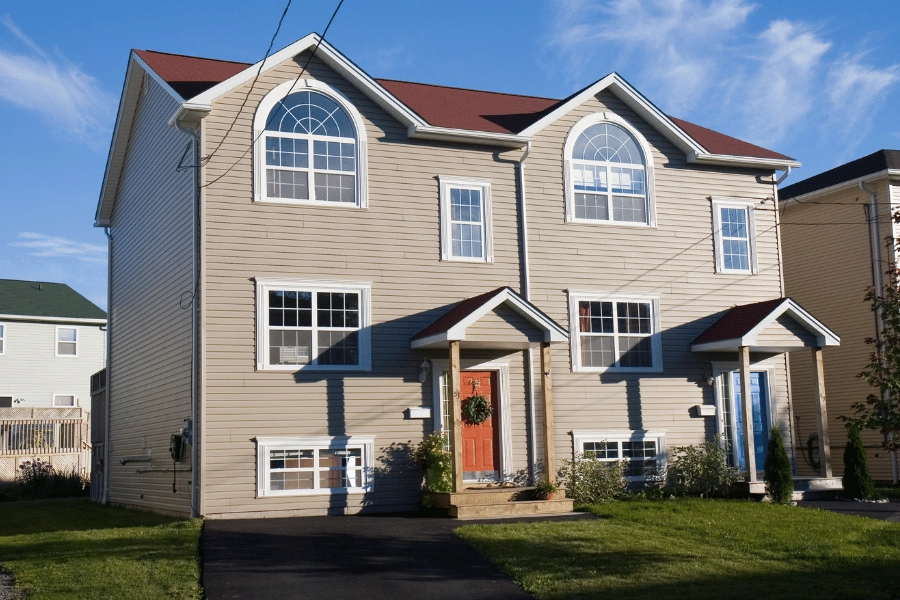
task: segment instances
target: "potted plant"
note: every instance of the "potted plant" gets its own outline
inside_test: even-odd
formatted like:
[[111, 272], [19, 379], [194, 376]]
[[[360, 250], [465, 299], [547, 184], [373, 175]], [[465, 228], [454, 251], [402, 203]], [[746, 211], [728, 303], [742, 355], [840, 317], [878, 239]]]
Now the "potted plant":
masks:
[[426, 486], [431, 492], [452, 492], [452, 462], [450, 454], [445, 449], [445, 438], [440, 432], [434, 432], [425, 438], [416, 447], [413, 454], [417, 464], [424, 473]]
[[540, 477], [536, 483], [535, 490], [535, 496], [541, 500], [552, 500], [559, 489], [558, 485], [550, 480], [546, 474]]

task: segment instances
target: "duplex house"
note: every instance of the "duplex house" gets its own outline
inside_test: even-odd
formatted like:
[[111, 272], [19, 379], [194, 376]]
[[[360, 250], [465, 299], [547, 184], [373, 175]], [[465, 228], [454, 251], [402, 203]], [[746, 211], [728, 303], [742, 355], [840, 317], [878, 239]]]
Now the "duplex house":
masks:
[[[828, 412], [834, 433], [830, 441], [836, 455], [842, 455], [846, 442], [846, 431], [839, 417], [853, 414], [851, 404], [862, 401], [875, 390], [856, 376], [867, 366], [873, 347], [865, 341], [879, 337], [882, 326], [864, 298], [867, 287], [882, 288], [886, 272], [897, 263], [896, 242], [900, 237], [893, 215], [900, 209], [900, 151], [883, 149], [783, 188], [780, 192], [783, 203], [783, 231], [785, 284], [788, 294], [832, 324], [843, 340], [841, 347], [828, 353], [825, 359], [829, 377]], [[797, 463], [801, 473], [810, 474], [820, 471], [819, 444], [815, 410], [809, 403], [797, 400], [794, 419], [803, 460]], [[897, 455], [883, 451], [878, 433], [863, 431], [871, 475], [877, 480], [898, 482]], [[811, 362], [792, 356], [791, 369], [793, 391], [807, 398]]]
[[[436, 430], [446, 432], [454, 466], [451, 512], [490, 514], [490, 487], [532, 482], [543, 473], [552, 478], [561, 461], [590, 450], [600, 460], [624, 460], [635, 483], [662, 476], [671, 447], [711, 440], [718, 434], [728, 441], [733, 463], [746, 470], [751, 491], [757, 491], [769, 430], [779, 426], [794, 453], [787, 352], [798, 351], [821, 360], [822, 348], [839, 344], [835, 334], [782, 292], [776, 172], [799, 164], [786, 156], [666, 115], [619, 75], [610, 74], [563, 100], [373, 78], [313, 33], [254, 65], [140, 50], [131, 53], [95, 224], [110, 231], [110, 340], [105, 502], [210, 518], [330, 514], [407, 509], [417, 505], [423, 475], [408, 460], [408, 448]], [[822, 369], [812, 375], [816, 406], [825, 409]], [[481, 417], [469, 410], [480, 396]]]
[[39, 456], [61, 470], [89, 470], [87, 428], [88, 416], [91, 410], [90, 376], [105, 365], [106, 313], [68, 285], [57, 283], [0, 279], [0, 481], [13, 479], [21, 461]]

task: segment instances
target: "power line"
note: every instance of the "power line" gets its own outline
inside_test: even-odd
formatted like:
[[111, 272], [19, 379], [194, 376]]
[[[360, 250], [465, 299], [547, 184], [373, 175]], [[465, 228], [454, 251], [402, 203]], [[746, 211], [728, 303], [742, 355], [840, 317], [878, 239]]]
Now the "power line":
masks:
[[[324, 39], [345, 0], [339, 0], [323, 32], [290, 88], [278, 102], [284, 109], [284, 101], [292, 92], [304, 73], [306, 73], [311, 62]], [[201, 187], [207, 187], [219, 181], [238, 165], [249, 153], [266, 130], [276, 112], [273, 108], [262, 130], [253, 138], [252, 142], [235, 162], [231, 164], [228, 168], [214, 179], [202, 185]], [[236, 114], [235, 121], [236, 121], [246, 102], [250, 92], [249, 90], [240, 109]], [[224, 143], [225, 138], [231, 130], [231, 126], [218, 144], [217, 149]], [[212, 154], [206, 160], [204, 164], [211, 158]], [[260, 72], [261, 72], [263, 64], [260, 64]]]

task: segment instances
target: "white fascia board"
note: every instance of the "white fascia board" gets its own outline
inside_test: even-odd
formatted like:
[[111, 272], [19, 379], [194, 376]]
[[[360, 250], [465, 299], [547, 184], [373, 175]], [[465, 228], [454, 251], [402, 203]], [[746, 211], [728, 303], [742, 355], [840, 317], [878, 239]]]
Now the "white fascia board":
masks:
[[692, 352], [704, 352], [727, 351], [736, 351], [743, 344], [743, 340], [740, 337], [713, 342], [694, 344], [690, 347]]
[[505, 289], [492, 298], [464, 319], [448, 330], [448, 340], [465, 340], [465, 330], [479, 320], [490, 311], [502, 304], [507, 303], [519, 314], [544, 332], [546, 341], [567, 341], [569, 336], [567, 332], [547, 317], [538, 311], [523, 299], [513, 293], [509, 289]]
[[407, 135], [412, 138], [438, 140], [443, 141], [473, 143], [482, 143], [490, 145], [499, 145], [512, 148], [522, 148], [530, 141], [529, 137], [518, 135], [475, 131], [426, 125], [410, 124], [407, 129]]
[[411, 341], [410, 346], [413, 349], [430, 347], [439, 344], [449, 342], [447, 331], [430, 336], [414, 340]]
[[687, 155], [687, 163], [707, 164], [721, 166], [739, 166], [764, 169], [781, 170], [788, 168], [798, 168], [803, 165], [798, 161], [791, 159], [778, 159], [717, 154], [692, 152]]
[[36, 316], [0, 314], [0, 320], [5, 321], [18, 321], [41, 322], [64, 323], [78, 323], [100, 325], [107, 325], [107, 319], [80, 318], [66, 317]]
[[768, 326], [781, 316], [787, 314], [808, 331], [816, 336], [818, 346], [840, 346], [840, 340], [838, 336], [791, 299], [786, 299], [783, 303], [752, 329], [742, 338], [742, 345], [751, 346], [756, 346], [757, 338]]
[[[802, 204], [804, 201], [846, 189], [857, 188], [860, 182], [875, 182], [883, 177], [900, 177], [900, 170], [894, 169], [887, 169], [879, 171], [816, 190], [797, 196], [786, 199], [779, 198], [782, 206], [784, 208], [797, 204]], [[779, 197], [781, 191], [779, 189]]]

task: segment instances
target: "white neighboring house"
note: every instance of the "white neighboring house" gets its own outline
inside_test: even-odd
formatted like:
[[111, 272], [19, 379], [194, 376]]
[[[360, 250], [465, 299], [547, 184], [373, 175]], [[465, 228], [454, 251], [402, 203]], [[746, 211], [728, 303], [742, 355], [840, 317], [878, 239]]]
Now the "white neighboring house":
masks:
[[[0, 457], [5, 459], [0, 466], [0, 480], [12, 477], [21, 457], [47, 456], [55, 465], [54, 454], [80, 454], [87, 449], [86, 424], [90, 410], [90, 376], [105, 366], [107, 313], [65, 284], [0, 279]], [[86, 469], [88, 464], [73, 457], [62, 462], [68, 468]]]

